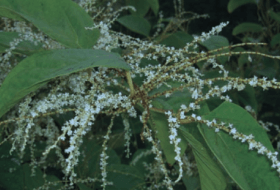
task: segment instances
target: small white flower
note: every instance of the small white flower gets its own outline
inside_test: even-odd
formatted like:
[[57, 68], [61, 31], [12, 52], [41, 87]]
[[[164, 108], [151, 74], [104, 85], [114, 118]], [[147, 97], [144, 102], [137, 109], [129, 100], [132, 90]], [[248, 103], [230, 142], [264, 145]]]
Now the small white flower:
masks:
[[197, 99], [198, 97], [198, 91], [199, 90], [195, 89], [192, 94], [192, 98]]
[[252, 62], [252, 59], [250, 55], [248, 57], [248, 61], [251, 62]]
[[229, 134], [234, 134], [232, 135], [236, 134], [237, 130], [236, 132], [236, 128], [232, 128], [234, 129], [231, 129]]
[[187, 108], [186, 105], [182, 104], [181, 107], [181, 109], [186, 109]]
[[180, 113], [180, 119], [185, 119], [187, 117], [184, 115], [184, 111], [183, 111], [181, 112]]

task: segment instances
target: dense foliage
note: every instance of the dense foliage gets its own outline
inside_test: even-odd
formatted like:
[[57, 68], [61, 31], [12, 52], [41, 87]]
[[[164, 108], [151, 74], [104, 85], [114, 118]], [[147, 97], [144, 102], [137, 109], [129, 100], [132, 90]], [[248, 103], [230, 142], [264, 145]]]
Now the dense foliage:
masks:
[[[279, 189], [280, 162], [277, 150], [280, 146], [279, 138], [280, 130], [278, 125], [280, 112], [278, 100], [280, 85], [279, 79], [280, 11], [280, 1], [265, 0], [211, 0], [211, 5], [206, 3], [194, 4], [199, 1], [118, 0], [0, 0], [0, 7], [0, 138], [1, 142], [0, 151], [1, 157], [0, 188], [9, 190], [26, 189], [119, 189], [123, 190], [144, 189], [230, 190], [235, 189], [252, 190], [274, 190]], [[219, 5], [222, 11], [217, 12]]]

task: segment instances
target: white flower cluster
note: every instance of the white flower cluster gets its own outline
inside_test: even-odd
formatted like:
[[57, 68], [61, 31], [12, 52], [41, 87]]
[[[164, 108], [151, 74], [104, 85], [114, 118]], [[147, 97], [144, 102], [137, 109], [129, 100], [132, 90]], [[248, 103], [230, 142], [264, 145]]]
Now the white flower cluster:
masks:
[[[75, 107], [75, 109], [69, 109], [69, 111], [75, 110], [75, 117], [66, 122], [61, 129], [61, 135], [57, 129], [55, 134], [50, 131], [42, 130], [38, 131], [36, 134], [47, 137], [48, 147], [43, 154], [45, 159], [50, 150], [59, 147], [60, 142], [66, 140], [67, 135], [69, 138], [69, 147], [63, 151], [69, 156], [64, 161], [60, 160], [63, 166], [65, 175], [69, 176], [69, 179], [72, 183], [76, 176], [74, 172], [74, 168], [77, 164], [80, 153], [79, 148], [82, 142], [83, 137], [91, 128], [95, 120], [95, 115], [112, 111], [112, 109], [116, 109], [120, 108], [127, 111], [128, 115], [131, 117], [136, 117], [136, 111], [132, 105], [131, 100], [126, 96], [120, 93], [116, 94], [112, 94], [111, 92], [103, 92], [99, 90], [101, 83], [104, 87], [104, 77], [100, 79], [100, 74], [98, 71], [92, 74], [90, 79], [83, 71], [79, 75], [75, 74], [69, 77], [66, 83], [62, 83], [57, 86], [56, 91], [52, 91], [48, 96], [40, 100], [36, 100], [32, 101], [31, 97], [27, 97], [23, 103], [19, 105], [20, 116], [25, 119], [18, 120], [19, 126], [15, 129], [13, 141], [15, 142], [11, 151], [16, 149], [16, 144], [20, 145], [20, 149], [23, 151], [30, 137], [31, 129], [35, 127], [37, 129], [37, 125], [34, 124], [34, 119], [41, 115], [47, 115], [53, 111], [54, 109], [56, 113], [62, 113], [68, 109], [61, 109], [66, 106], [69, 107]], [[106, 178], [106, 172], [105, 168], [107, 156], [105, 152], [103, 152], [102, 162], [103, 177]], [[100, 83], [94, 83], [89, 91], [85, 86], [85, 77], [90, 81], [99, 81]], [[68, 85], [68, 87], [76, 93], [71, 94], [58, 92], [64, 90], [64, 85]], [[127, 132], [127, 138], [126, 146], [129, 147], [130, 132], [129, 125], [124, 125]], [[108, 148], [104, 144], [104, 151]], [[73, 80], [74, 76], [78, 80]], [[29, 117], [24, 117], [29, 114]], [[74, 88], [74, 86], [78, 87], [80, 88]]]
[[[158, 142], [155, 142], [155, 141], [152, 135], [152, 130], [150, 129], [149, 128], [145, 122], [144, 124], [144, 128], [143, 135], [151, 144], [152, 142], [152, 151], [156, 156], [155, 155], [155, 160], [159, 163], [161, 172], [163, 173], [165, 177], [163, 181], [163, 182], [169, 190], [173, 190], [172, 183], [172, 182], [168, 175], [168, 172], [164, 164], [164, 162], [162, 158], [162, 152], [158, 147]], [[146, 122], [147, 116], [147, 112], [146, 110], [142, 112], [142, 120]]]
[[[114, 12], [115, 0], [107, 2], [105, 8], [96, 8], [97, 0], [80, 0], [79, 5], [89, 13], [93, 13], [93, 27], [88, 29], [98, 28], [100, 32], [100, 37], [93, 48], [110, 51], [115, 48], [123, 49], [122, 57], [132, 69], [130, 73], [132, 78], [143, 77], [140, 85], [133, 84], [129, 86], [123, 79], [124, 75], [122, 69], [96, 68], [65, 77], [61, 77], [42, 88], [47, 91], [47, 95], [38, 91], [36, 96], [31, 93], [18, 107], [18, 113], [12, 113], [13, 119], [18, 115], [12, 136], [13, 146], [11, 150], [19, 149], [22, 153], [28, 145], [33, 146], [36, 136], [45, 137], [47, 146], [40, 161], [35, 160], [33, 147], [31, 151], [32, 161], [31, 165], [33, 170], [40, 164], [45, 163], [49, 152], [54, 148], [59, 159], [58, 163], [64, 168], [63, 172], [73, 185], [77, 181], [74, 167], [78, 165], [80, 153], [79, 148], [83, 141], [83, 137], [92, 129], [98, 114], [105, 114], [112, 117], [111, 122], [107, 129], [102, 146], [102, 152], [100, 156], [101, 181], [103, 189], [111, 183], [107, 181], [107, 172], [106, 168], [108, 156], [106, 152], [108, 148], [107, 144], [112, 130], [114, 118], [120, 114], [123, 116], [125, 146], [126, 156], [129, 157], [130, 153], [131, 128], [129, 122], [129, 117], [137, 117], [135, 107], [139, 105], [144, 107], [140, 120], [143, 124], [143, 135], [152, 145], [151, 151], [141, 154], [132, 161], [131, 165], [135, 164], [139, 158], [153, 152], [155, 156], [156, 164], [144, 164], [145, 169], [150, 169], [149, 174], [164, 174], [164, 180], [154, 185], [153, 188], [159, 188], [164, 185], [169, 189], [173, 189], [173, 185], [181, 180], [183, 175], [183, 163], [186, 163], [187, 174], [191, 175], [195, 164], [191, 164], [186, 156], [181, 157], [181, 149], [179, 145], [181, 140], [178, 136], [178, 130], [180, 122], [200, 122], [214, 128], [216, 132], [223, 130], [242, 142], [248, 142], [250, 150], [255, 149], [261, 154], [265, 154], [272, 161], [272, 165], [280, 174], [280, 164], [277, 160], [277, 152], [272, 153], [260, 143], [255, 141], [253, 135], [245, 135], [240, 133], [229, 123], [227, 127], [223, 122], [218, 124], [216, 120], [209, 121], [203, 120], [201, 116], [188, 112], [200, 109], [200, 103], [215, 96], [222, 100], [231, 101], [230, 97], [223, 94], [231, 90], [243, 91], [248, 83], [253, 87], [259, 86], [265, 89], [271, 88], [280, 89], [280, 83], [275, 80], [269, 81], [265, 77], [261, 79], [255, 77], [247, 79], [228, 77], [228, 73], [223, 65], [217, 63], [217, 56], [233, 56], [234, 52], [212, 55], [213, 51], [205, 52], [198, 50], [197, 44], [206, 40], [220, 32], [228, 23], [221, 23], [207, 33], [203, 32], [199, 37], [195, 35], [193, 41], [186, 44], [184, 48], [177, 49], [149, 41], [140, 40], [111, 30], [111, 26], [121, 11], [134, 8], [129, 6], [123, 7]], [[188, 106], [182, 104], [176, 118], [171, 111], [160, 111], [166, 114], [170, 132], [169, 139], [170, 144], [174, 144], [175, 158], [179, 166], [177, 179], [173, 182], [168, 176], [169, 172], [166, 168], [159, 142], [155, 137], [156, 131], [151, 130], [147, 124], [150, 111], [154, 108], [151, 103], [154, 98], [161, 97], [172, 98], [173, 93], [182, 90], [188, 90], [191, 100]], [[4, 18], [4, 31], [15, 31], [21, 33], [18, 38], [10, 42], [10, 48], [6, 50], [4, 56], [0, 56], [0, 70], [3, 69], [4, 74], [0, 76], [0, 85], [10, 69], [18, 62], [9, 62], [13, 51], [22, 41], [27, 40], [37, 45], [41, 43], [44, 49], [61, 49], [65, 47], [48, 38], [42, 33], [33, 33], [30, 26], [22, 22], [14, 22], [12, 27], [11, 20]], [[64, 123], [59, 130], [50, 115], [67, 113], [71, 112], [76, 115]], [[175, 24], [186, 22], [182, 17], [184, 13], [182, 0], [174, 1], [175, 9], [178, 20], [174, 19]], [[224, 76], [208, 79], [202, 79], [203, 75], [202, 71], [207, 69], [210, 64], [212, 70], [217, 70]], [[280, 58], [253, 52], [246, 52], [249, 61], [253, 61], [250, 55], [260, 55], [272, 58]], [[168, 90], [149, 95], [152, 90], [161, 87], [168, 87]], [[158, 29], [154, 37], [161, 31], [163, 16], [160, 12], [160, 20], [158, 24]], [[141, 65], [143, 59], [156, 61], [156, 64]], [[179, 82], [182, 86], [176, 88], [169, 84], [170, 81]], [[197, 69], [196, 64], [201, 61], [206, 62], [201, 70]], [[69, 147], [62, 150], [61, 145], [65, 140]], [[272, 124], [260, 122], [265, 129]], [[109, 87], [117, 87], [117, 92], [108, 90]], [[223, 85], [216, 85], [216, 81], [226, 81]], [[119, 89], [132, 94], [124, 95]], [[41, 123], [46, 124], [45, 128], [40, 127]], [[90, 179], [87, 181], [99, 181], [96, 179]], [[195, 19], [203, 16], [194, 15]], [[39, 122], [38, 117], [45, 117]], [[235, 52], [238, 56], [241, 52]], [[189, 51], [190, 47], [194, 50]]]
[[134, 165], [132, 166], [136, 165], [136, 164], [141, 158], [149, 155], [153, 153], [152, 152], [151, 150], [147, 150], [140, 153], [140, 154], [135, 157], [134, 158], [130, 163], [130, 165]]
[[125, 134], [124, 133], [124, 138], [126, 142], [125, 143], [126, 151], [125, 149], [126, 154], [126, 158], [129, 158], [130, 154], [130, 148], [129, 150], [130, 143], [130, 139], [132, 135], [130, 126], [128, 118], [122, 114], [123, 122], [124, 128], [125, 126], [124, 130]]
[[109, 126], [108, 125], [108, 129], [106, 135], [104, 136], [104, 140], [102, 146], [102, 152], [100, 156], [100, 165], [102, 180], [102, 184], [103, 190], [105, 190], [107, 185], [109, 184], [106, 178], [107, 177], [107, 173], [106, 168], [107, 163], [106, 160], [110, 157], [106, 154], [107, 146], [108, 145], [106, 145], [109, 139], [109, 135], [110, 135], [112, 131], [113, 121], [115, 117], [114, 115], [111, 119], [111, 122]]
[[181, 126], [178, 123], [176, 118], [172, 116], [172, 112], [170, 111], [164, 113], [168, 116], [168, 121], [170, 132], [169, 138], [170, 142], [170, 144], [174, 144], [175, 149], [174, 150], [176, 154], [175, 160], [178, 162], [179, 168], [179, 175], [175, 182], [176, 184], [183, 176], [183, 166], [182, 168], [183, 163], [181, 157], [181, 147], [180, 149], [179, 144], [181, 140], [181, 139], [176, 136], [178, 136], [177, 131], [177, 129]]
[[211, 121], [205, 120], [206, 121], [202, 121], [209, 127], [214, 127], [216, 132], [217, 132], [221, 129], [228, 132], [229, 134], [233, 136], [234, 139], [239, 139], [242, 143], [247, 142], [249, 145], [249, 150], [251, 150], [256, 149], [259, 154], [265, 154], [269, 160], [270, 159], [272, 162], [272, 168], [276, 168], [276, 169], [280, 176], [280, 163], [277, 158], [278, 152], [272, 152], [266, 148], [263, 144], [254, 140], [254, 136], [252, 134], [248, 135], [243, 134], [239, 132], [238, 132], [236, 128], [233, 128], [233, 124], [231, 124], [229, 123], [227, 127], [224, 122], [222, 122], [219, 124], [217, 123], [215, 119]]
[[258, 122], [266, 131], [270, 131], [269, 127], [270, 129], [270, 127], [274, 127], [277, 132], [280, 133], [280, 130], [279, 125], [271, 123], [272, 122], [264, 122], [261, 120], [258, 121]]
[[188, 176], [192, 176], [193, 175], [194, 167], [196, 170], [196, 165], [195, 163], [191, 163], [187, 155], [185, 154], [186, 155], [182, 156], [182, 162], [183, 160], [185, 170], [185, 174]]
[[3, 56], [0, 56], [0, 70], [2, 74], [1, 73], [0, 80], [0, 84], [1, 86], [2, 82], [13, 67], [17, 65], [17, 59], [11, 60], [10, 61], [12, 54], [13, 56], [13, 52], [21, 42], [26, 41], [33, 43], [35, 46], [39, 46], [39, 44], [40, 44], [42, 48], [49, 49], [60, 49], [64, 48], [62, 45], [49, 38], [45, 37], [45, 35], [41, 32], [36, 32], [36, 33], [32, 31], [32, 24], [29, 23], [28, 25], [23, 21], [13, 21], [7, 18], [3, 17], [2, 16], [2, 20], [4, 21], [5, 26], [3, 31], [0, 31], [1, 32], [5, 31], [6, 32], [16, 32], [20, 35], [18, 37], [13, 39], [10, 43], [10, 47], [6, 49]]

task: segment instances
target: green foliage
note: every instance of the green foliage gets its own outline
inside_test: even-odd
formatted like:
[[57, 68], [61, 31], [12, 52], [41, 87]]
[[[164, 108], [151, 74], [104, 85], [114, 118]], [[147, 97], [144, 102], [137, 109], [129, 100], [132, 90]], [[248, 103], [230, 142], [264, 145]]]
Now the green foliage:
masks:
[[256, 4], [257, 1], [255, 0], [230, 0], [228, 4], [228, 12], [231, 13], [236, 9], [241, 6], [246, 4], [251, 3]]
[[[28, 55], [32, 55], [32, 54], [43, 50], [42, 45], [42, 43], [35, 45], [27, 40], [22, 42], [12, 51], [15, 53]], [[14, 38], [18, 38], [19, 37], [19, 33], [15, 32], [1, 32], [0, 35], [0, 53], [4, 53], [5, 51], [5, 49], [9, 48], [10, 44], [10, 43]]]
[[251, 32], [262, 32], [262, 26], [258, 24], [252, 23], [242, 23], [240, 24], [234, 28], [232, 33], [233, 35], [237, 35], [242, 33]]
[[190, 34], [185, 33], [187, 32], [178, 31], [178, 32], [171, 34], [167, 35], [167, 37], [160, 41], [160, 43], [170, 47], [174, 47], [178, 49], [179, 48], [183, 48], [187, 42], [188, 43], [190, 42], [194, 39], [193, 38]]
[[[207, 40], [201, 43], [204, 46], [209, 50], [213, 50], [229, 46], [229, 42], [228, 41], [225, 37], [221, 36], [217, 36], [219, 35], [215, 36], [212, 36]], [[221, 64], [225, 64], [227, 60], [227, 57], [218, 57], [217, 59]], [[220, 53], [224, 53], [228, 52], [228, 49], [225, 49], [221, 51], [215, 53], [216, 55]]]
[[130, 11], [132, 15], [136, 15], [141, 17], [145, 16], [148, 11], [150, 7], [149, 1], [147, 0], [140, 1], [136, 0], [127, 0], [127, 5], [129, 5], [135, 7], [136, 11], [130, 10]]
[[[264, 157], [255, 160], [258, 154], [249, 150], [247, 146], [235, 140], [227, 134], [223, 133], [216, 133], [211, 129], [208, 128], [208, 126], [199, 124], [198, 128], [209, 147], [213, 153], [220, 162], [231, 177], [242, 189], [277, 189], [279, 186], [279, 179], [275, 172], [271, 172], [271, 167], [266, 158]], [[262, 143], [267, 148], [272, 151], [274, 150], [264, 129], [260, 127], [260, 126], [250, 114], [240, 107], [231, 103], [226, 102], [202, 118], [212, 121], [214, 118], [217, 122], [222, 121], [233, 124], [236, 129], [243, 134], [252, 134], [258, 142]]]
[[[100, 172], [100, 167], [99, 158], [102, 151], [102, 147], [101, 146], [97, 144], [95, 140], [85, 139], [85, 141], [80, 148], [80, 151], [85, 153], [84, 155], [80, 155], [80, 160], [84, 161], [80, 163], [77, 168], [77, 173], [79, 177], [84, 178], [91, 177], [93, 178], [99, 176], [101, 171]], [[109, 158], [107, 162], [111, 165], [112, 164], [118, 165], [122, 164], [120, 159], [114, 150], [110, 149], [109, 148], [108, 154]]]
[[155, 15], [157, 15], [159, 10], [159, 4], [158, 0], [149, 0], [148, 3], [150, 4], [150, 8], [151, 8]]
[[189, 126], [181, 127], [180, 130], [184, 137], [189, 143], [192, 146], [194, 155], [197, 165], [199, 173], [199, 175], [201, 183], [201, 188], [206, 190], [217, 189], [225, 189], [226, 187], [226, 180], [222, 171], [218, 165], [212, 158], [211, 152], [205, 142], [195, 125], [191, 125], [193, 126]]
[[[7, 144], [5, 144], [0, 147], [0, 151], [1, 155], [0, 164], [2, 167], [0, 174], [0, 187], [7, 190], [14, 190], [31, 189], [36, 188], [45, 184], [45, 182], [43, 176], [43, 172], [38, 168], [33, 171], [32, 171], [30, 166], [26, 163], [24, 164], [20, 163], [20, 158], [16, 155], [15, 154], [11, 155], [8, 153], [11, 147]], [[50, 182], [50, 183], [54, 182], [54, 184], [49, 186], [50, 188], [54, 189], [58, 189], [62, 187], [62, 183], [61, 182], [56, 176], [52, 175], [48, 175], [46, 180]], [[30, 174], [35, 173], [34, 177]]]
[[52, 38], [65, 45], [72, 48], [91, 48], [96, 42], [98, 38], [99, 34], [98, 30], [89, 31], [84, 28], [86, 27], [92, 27], [92, 22], [90, 16], [83, 11], [78, 5], [71, 1], [67, 0], [55, 1], [57, 0], [51, 0], [47, 1], [41, 0], [36, 1], [32, 0], [20, 1], [22, 0], [4, 0], [0, 2], [0, 4], [1, 16], [18, 20], [18, 19], [23, 20], [30, 22], [39, 29]]
[[[264, 17], [261, 23], [246, 21], [233, 27], [230, 33], [237, 39], [241, 36], [241, 44], [234, 44], [226, 37], [218, 34], [227, 23], [222, 23], [207, 33], [197, 34], [192, 32], [191, 20], [206, 17], [184, 10], [184, 1], [179, 0], [163, 2], [157, 0], [95, 1], [47, 0], [1, 0], [0, 5], [0, 16], [4, 17], [0, 23], [0, 71], [0, 138], [2, 142], [0, 148], [1, 159], [0, 188], [7, 189], [65, 189], [96, 190], [101, 189], [114, 190], [149, 189], [226, 190], [239, 188], [243, 190], [279, 190], [280, 163], [277, 159], [276, 144], [280, 131], [275, 124], [275, 131], [269, 131], [268, 126], [273, 126], [260, 120], [270, 114], [279, 117], [279, 111], [266, 110], [268, 100], [264, 101], [260, 97], [268, 98], [262, 90], [280, 90], [280, 83], [272, 77], [279, 79], [279, 14], [276, 9], [264, 10], [260, 2], [253, 0], [229, 0], [227, 10], [230, 14], [242, 6], [257, 6]], [[164, 18], [166, 14], [171, 14], [171, 4], [175, 17]], [[169, 12], [161, 13], [167, 3]]]
[[268, 13], [269, 16], [273, 19], [279, 23], [280, 23], [280, 17], [279, 13], [275, 13], [274, 11], [270, 10]]
[[72, 73], [84, 70], [89, 68], [101, 66], [105, 67], [118, 68], [129, 70], [130, 68], [117, 54], [109, 53], [102, 50], [78, 49], [67, 49], [65, 50], [53, 50], [40, 52], [29, 57], [22, 61], [21, 64], [15, 67], [3, 83], [0, 89], [1, 97], [2, 100], [0, 104], [0, 117], [4, 114], [13, 106], [25, 96], [31, 92], [33, 92], [41, 87], [45, 85], [52, 79], [62, 76], [66, 76]]
[[149, 36], [150, 31], [151, 27], [149, 22], [144, 18], [140, 16], [136, 15], [126, 15], [128, 16], [124, 16], [116, 20], [118, 21], [118, 22], [132, 31], [145, 36]]
[[270, 43], [272, 47], [276, 45], [279, 45], [280, 43], [280, 33], [277, 34], [272, 38], [271, 43]]
[[136, 167], [132, 166], [124, 165], [125, 164], [121, 164], [117, 165], [110, 165], [108, 168], [108, 180], [113, 182], [114, 186], [110, 186], [106, 189], [112, 190], [116, 190], [120, 189], [127, 190], [141, 188], [145, 183], [145, 181], [144, 174], [140, 172], [139, 171]]
[[[160, 144], [166, 156], [167, 162], [172, 165], [177, 161], [173, 158], [175, 158], [176, 154], [174, 151], [174, 147], [171, 143], [170, 145], [169, 136], [169, 129], [167, 120], [162, 118], [165, 118], [165, 115], [160, 113], [152, 112], [151, 111], [151, 115], [152, 121], [150, 122], [153, 127], [153, 124], [155, 129], [157, 132], [158, 130], [157, 135], [158, 140], [159, 138]], [[179, 145], [179, 146], [181, 149], [181, 153], [182, 155], [185, 151], [187, 147], [187, 145], [186, 140], [182, 139], [182, 140]]]

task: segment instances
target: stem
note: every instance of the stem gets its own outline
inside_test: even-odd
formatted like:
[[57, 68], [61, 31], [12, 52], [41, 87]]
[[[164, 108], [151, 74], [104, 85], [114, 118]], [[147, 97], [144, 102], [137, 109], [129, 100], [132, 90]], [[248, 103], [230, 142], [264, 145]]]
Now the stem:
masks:
[[133, 85], [132, 79], [129, 71], [126, 71], [126, 75], [128, 84], [129, 84], [130, 92], [131, 96], [134, 96], [135, 92]]

